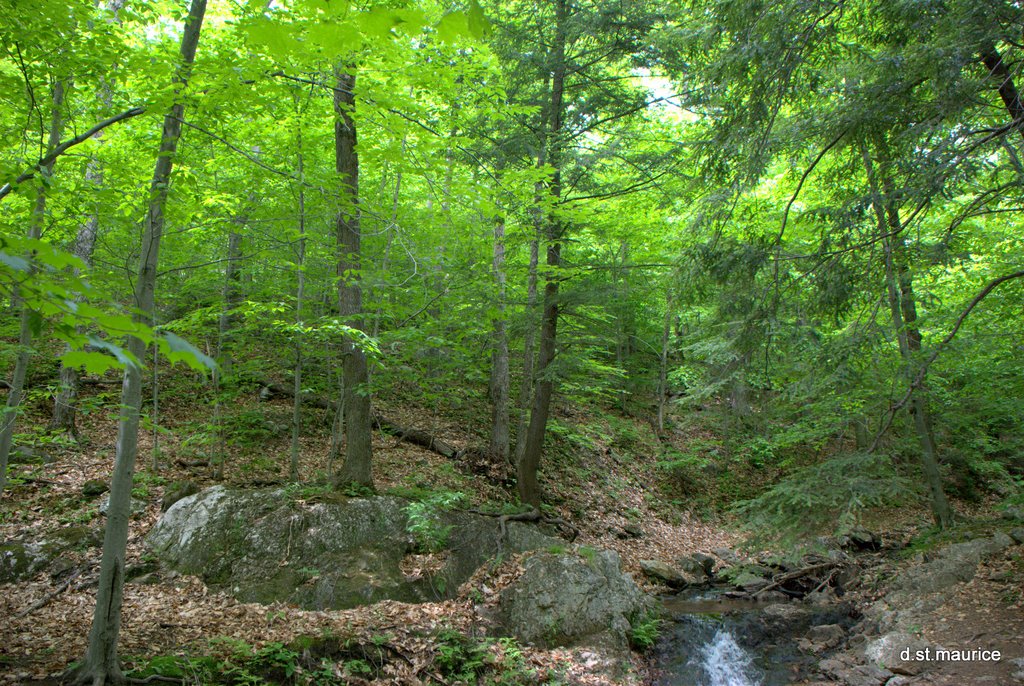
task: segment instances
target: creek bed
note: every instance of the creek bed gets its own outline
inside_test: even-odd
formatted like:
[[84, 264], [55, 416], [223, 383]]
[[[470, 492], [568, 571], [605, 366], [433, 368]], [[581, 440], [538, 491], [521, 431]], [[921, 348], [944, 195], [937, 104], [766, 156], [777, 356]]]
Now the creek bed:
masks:
[[779, 612], [779, 604], [722, 597], [722, 590], [712, 590], [686, 596], [674, 596], [663, 600], [668, 622], [655, 648], [653, 663], [656, 673], [655, 686], [780, 686], [802, 682], [812, 675], [819, 656], [808, 655], [797, 648], [797, 639], [805, 635], [810, 626], [821, 624], [851, 624], [849, 613], [838, 607], [812, 607], [799, 602], [786, 603], [785, 611]]

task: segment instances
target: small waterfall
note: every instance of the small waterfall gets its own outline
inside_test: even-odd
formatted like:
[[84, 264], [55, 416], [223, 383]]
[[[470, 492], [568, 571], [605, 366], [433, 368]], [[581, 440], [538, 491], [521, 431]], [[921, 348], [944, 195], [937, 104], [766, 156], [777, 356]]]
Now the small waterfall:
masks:
[[740, 646], [731, 632], [720, 628], [711, 640], [700, 648], [699, 654], [690, 661], [701, 676], [698, 681], [699, 686], [761, 686], [761, 681], [757, 670], [753, 663], [753, 656]]

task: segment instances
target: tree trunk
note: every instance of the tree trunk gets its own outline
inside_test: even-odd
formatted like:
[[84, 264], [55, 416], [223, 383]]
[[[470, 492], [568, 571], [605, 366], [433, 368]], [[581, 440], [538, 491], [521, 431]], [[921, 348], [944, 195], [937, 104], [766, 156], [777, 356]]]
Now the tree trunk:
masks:
[[[556, 356], [559, 282], [558, 270], [561, 263], [561, 244], [563, 227], [560, 219], [555, 212], [550, 212], [546, 220], [547, 237], [546, 263], [550, 270], [545, 275], [544, 299], [537, 366], [537, 380], [523, 454], [517, 465], [518, 492], [521, 502], [539, 509], [541, 502], [541, 493], [538, 480], [538, 475], [554, 383], [551, 366]], [[550, 111], [550, 141], [548, 153], [553, 170], [549, 189], [553, 206], [557, 206], [561, 197], [561, 147], [563, 99], [566, 70], [565, 50], [566, 36], [567, 0], [556, 0], [555, 40], [553, 48]]]
[[294, 398], [293, 404], [290, 479], [297, 482], [299, 475], [299, 443], [301, 427], [302, 366], [303, 362], [302, 335], [303, 319], [302, 314], [305, 280], [305, 208], [304, 185], [304, 169], [301, 136], [301, 129], [298, 136], [298, 201], [299, 221], [298, 228], [299, 238], [296, 268], [297, 276], [296, 304], [295, 317], [297, 328], [295, 348], [295, 364], [293, 376]]
[[[336, 169], [341, 184], [337, 222], [339, 293], [339, 314], [354, 328], [365, 331], [365, 324], [362, 315], [361, 261], [357, 142], [356, 127], [354, 120], [355, 106], [354, 91], [356, 77], [350, 68], [337, 68], [336, 73], [336, 88], [334, 93]], [[343, 464], [335, 478], [335, 485], [356, 484], [372, 488], [372, 427], [368, 361], [362, 347], [347, 339], [342, 346], [344, 387], [345, 453]]]
[[[97, 685], [125, 683], [117, 655], [117, 644], [120, 628], [127, 540], [128, 536], [132, 479], [137, 451], [142, 385], [142, 369], [130, 364], [125, 369], [114, 467], [94, 614], [85, 661], [76, 675], [77, 683]], [[164, 214], [173, 162], [180, 136], [184, 106], [179, 100], [171, 108], [163, 123], [160, 148], [150, 188], [149, 205], [145, 222], [135, 297], [140, 320], [149, 323], [155, 304], [155, 293], [159, 248], [164, 225]], [[179, 96], [187, 83], [194, 60], [206, 7], [206, 0], [193, 0], [185, 26], [180, 49], [181, 63], [175, 78], [175, 91]], [[141, 339], [130, 337], [127, 348], [139, 361], [143, 359], [146, 346]]]
[[[898, 212], [892, 200], [891, 181], [883, 176], [882, 186], [888, 191], [886, 198], [879, 186], [867, 145], [862, 145], [862, 155], [871, 191], [872, 203], [880, 235], [884, 236], [886, 286], [891, 315], [906, 378], [910, 383], [914, 378], [915, 355], [921, 349], [921, 335], [916, 323], [916, 306], [909, 267], [906, 263], [905, 246], [902, 234], [903, 227]], [[922, 471], [931, 496], [931, 505], [934, 521], [941, 529], [952, 525], [953, 512], [944, 492], [934, 439], [928, 414], [926, 386], [923, 382], [911, 397], [911, 407], [915, 428], [921, 447]]]
[[493, 232], [493, 266], [494, 276], [497, 286], [497, 314], [492, 320], [494, 343], [492, 354], [491, 376], [489, 386], [492, 405], [492, 416], [489, 452], [493, 458], [505, 463], [509, 460], [510, 441], [509, 406], [510, 383], [509, 374], [509, 350], [505, 318], [506, 279], [505, 268], [505, 226], [504, 217], [495, 217]]
[[1000, 96], [1010, 116], [1012, 125], [1024, 139], [1024, 104], [1015, 85], [1010, 71], [994, 44], [986, 44], [980, 51], [982, 62], [997, 83]]
[[671, 335], [672, 312], [674, 307], [673, 288], [671, 283], [666, 289], [666, 306], [664, 318], [659, 363], [657, 418], [657, 429], [659, 433], [664, 432], [664, 421], [668, 398], [668, 369]]
[[528, 271], [527, 298], [525, 313], [524, 351], [522, 379], [518, 396], [519, 417], [516, 434], [515, 454], [512, 466], [518, 465], [522, 460], [525, 451], [529, 412], [528, 410], [532, 396], [534, 384], [535, 350], [536, 333], [535, 316], [538, 294], [539, 238], [541, 234], [543, 220], [538, 206], [535, 212], [535, 235], [530, 244], [530, 254]]
[[[0, 431], [0, 496], [6, 487], [6, 476], [10, 452], [21, 406], [24, 384], [31, 356], [32, 337], [32, 312], [24, 305], [21, 309], [18, 350], [6, 404], [1, 421], [3, 425]], [[51, 118], [47, 146], [48, 153], [59, 145], [63, 124], [61, 113], [64, 100], [64, 83], [58, 80], [53, 87]], [[36, 240], [40, 238], [46, 211], [46, 187], [45, 183], [38, 186], [35, 204], [31, 215], [28, 234], [29, 238]], [[39, 169], [41, 180], [45, 181], [52, 175], [53, 162]], [[14, 304], [21, 305], [20, 299], [15, 291]]]

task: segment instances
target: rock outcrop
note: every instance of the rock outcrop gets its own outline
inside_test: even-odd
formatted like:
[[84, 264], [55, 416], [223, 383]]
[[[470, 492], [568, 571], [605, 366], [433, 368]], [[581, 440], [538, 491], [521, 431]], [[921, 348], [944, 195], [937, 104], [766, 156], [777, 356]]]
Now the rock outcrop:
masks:
[[494, 556], [553, 546], [563, 542], [523, 523], [509, 522], [503, 537], [497, 519], [464, 513], [438, 513], [438, 526], [447, 528], [446, 547], [434, 555], [434, 571], [405, 574], [403, 560], [417, 552], [415, 540], [408, 532], [407, 500], [392, 497], [342, 498], [335, 502], [307, 503], [291, 499], [285, 490], [231, 490], [219, 485], [173, 503], [146, 539], [165, 566], [182, 573], [199, 575], [209, 586], [226, 590], [242, 601], [269, 603], [280, 600], [311, 609], [345, 609], [388, 599], [409, 602], [424, 602], [448, 598], [479, 566]]
[[547, 647], [585, 645], [605, 647], [614, 650], [626, 650], [632, 621], [650, 611], [649, 599], [640, 590], [629, 575], [622, 573], [618, 554], [613, 551], [587, 551], [587, 555], [542, 553], [533, 554], [524, 561], [524, 571], [521, 577], [501, 592], [499, 601], [500, 625], [502, 630], [522, 641]]

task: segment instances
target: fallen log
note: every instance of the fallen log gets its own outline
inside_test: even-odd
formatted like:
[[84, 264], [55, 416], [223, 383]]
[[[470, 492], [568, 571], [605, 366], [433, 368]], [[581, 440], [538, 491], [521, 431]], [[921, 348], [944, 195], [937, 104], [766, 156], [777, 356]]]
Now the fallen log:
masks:
[[[454, 446], [423, 430], [403, 426], [377, 413], [373, 413], [371, 419], [373, 427], [402, 441], [424, 448], [450, 459], [455, 459], [461, 456], [462, 452]], [[276, 396], [294, 398], [294, 392], [292, 388], [279, 384], [267, 382], [262, 382], [261, 398], [268, 400]], [[335, 411], [337, 407], [337, 403], [323, 396], [319, 396], [311, 393], [302, 393], [302, 403], [313, 407]]]
[[773, 582], [752, 594], [754, 598], [777, 588], [788, 582], [807, 576], [816, 572], [836, 568], [840, 564], [832, 561], [812, 565], [777, 576], [773, 577]]

